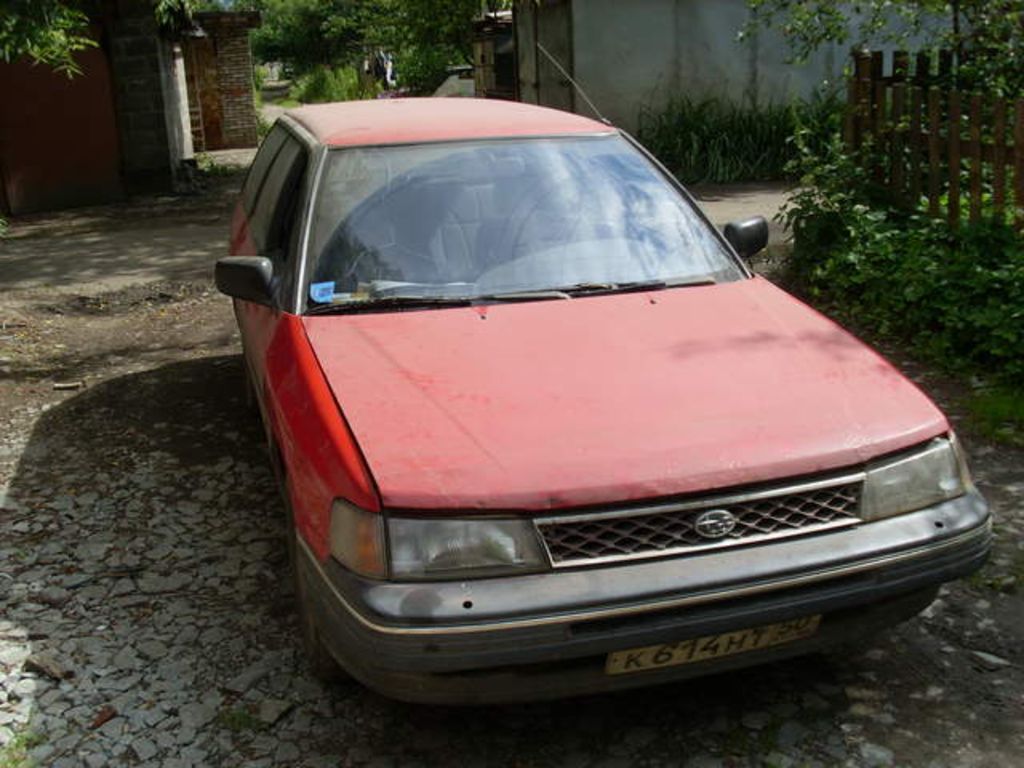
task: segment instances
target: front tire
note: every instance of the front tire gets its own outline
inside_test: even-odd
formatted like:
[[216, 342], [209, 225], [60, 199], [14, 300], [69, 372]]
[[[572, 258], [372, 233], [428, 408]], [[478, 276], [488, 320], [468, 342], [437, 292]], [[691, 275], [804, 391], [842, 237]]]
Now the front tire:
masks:
[[324, 683], [335, 683], [350, 679], [350, 677], [327, 649], [315, 617], [315, 612], [310, 587], [303, 570], [299, 565], [299, 555], [298, 532], [295, 525], [287, 490], [287, 485], [283, 484], [287, 513], [289, 563], [294, 585], [296, 610], [303, 648], [313, 675]]
[[243, 368], [243, 401], [246, 412], [255, 415], [260, 415], [259, 404], [251, 374], [247, 363], [243, 354], [242, 362]]

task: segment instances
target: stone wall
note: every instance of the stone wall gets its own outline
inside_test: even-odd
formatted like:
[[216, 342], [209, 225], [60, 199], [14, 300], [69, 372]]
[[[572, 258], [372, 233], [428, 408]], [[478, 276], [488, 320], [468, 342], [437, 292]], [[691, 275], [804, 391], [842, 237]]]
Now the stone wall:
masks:
[[164, 59], [160, 47], [166, 43], [161, 39], [152, 3], [121, 0], [108, 18], [107, 28], [114, 85], [118, 127], [121, 142], [122, 174], [128, 191], [169, 189], [173, 185], [174, 166], [167, 120], [162, 68]]

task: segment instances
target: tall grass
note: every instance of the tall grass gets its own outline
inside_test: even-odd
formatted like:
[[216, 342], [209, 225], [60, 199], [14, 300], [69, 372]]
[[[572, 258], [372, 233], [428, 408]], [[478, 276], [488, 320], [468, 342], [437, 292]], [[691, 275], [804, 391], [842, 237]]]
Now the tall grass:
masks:
[[299, 78], [291, 90], [290, 97], [302, 103], [319, 103], [374, 98], [380, 90], [375, 83], [363, 84], [355, 67], [350, 66], [332, 68], [323, 66], [315, 69]]
[[780, 180], [787, 178], [786, 167], [797, 153], [793, 140], [798, 131], [809, 145], [824, 144], [828, 137], [842, 129], [842, 104], [833, 94], [785, 105], [754, 107], [733, 104], [715, 99], [696, 100], [686, 97], [674, 98], [661, 111], [641, 110], [637, 138], [684, 183], [719, 183]]

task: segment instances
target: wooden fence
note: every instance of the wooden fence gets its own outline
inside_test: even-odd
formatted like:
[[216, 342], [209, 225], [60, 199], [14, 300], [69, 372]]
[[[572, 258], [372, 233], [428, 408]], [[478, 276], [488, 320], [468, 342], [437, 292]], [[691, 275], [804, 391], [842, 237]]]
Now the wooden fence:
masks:
[[848, 146], [855, 151], [866, 150], [863, 155], [876, 181], [888, 187], [896, 203], [915, 207], [926, 197], [928, 213], [941, 217], [944, 197], [950, 226], [958, 227], [965, 209], [972, 223], [989, 214], [1004, 221], [1008, 214], [1019, 227], [1024, 227], [1024, 99], [1014, 101], [973, 93], [961, 93], [952, 86], [954, 61], [951, 51], [915, 55], [899, 51], [885, 58], [881, 52], [854, 54], [854, 73], [848, 84], [848, 105], [845, 134]]

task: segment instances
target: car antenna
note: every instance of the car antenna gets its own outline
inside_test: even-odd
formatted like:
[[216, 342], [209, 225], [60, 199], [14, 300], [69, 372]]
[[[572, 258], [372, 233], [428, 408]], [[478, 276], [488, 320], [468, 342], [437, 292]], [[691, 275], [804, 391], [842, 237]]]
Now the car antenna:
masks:
[[558, 70], [572, 85], [584, 100], [600, 121], [610, 126], [612, 125], [611, 121], [606, 118], [587, 95], [581, 86], [572, 77], [558, 61], [540, 42], [535, 42], [536, 47]]

